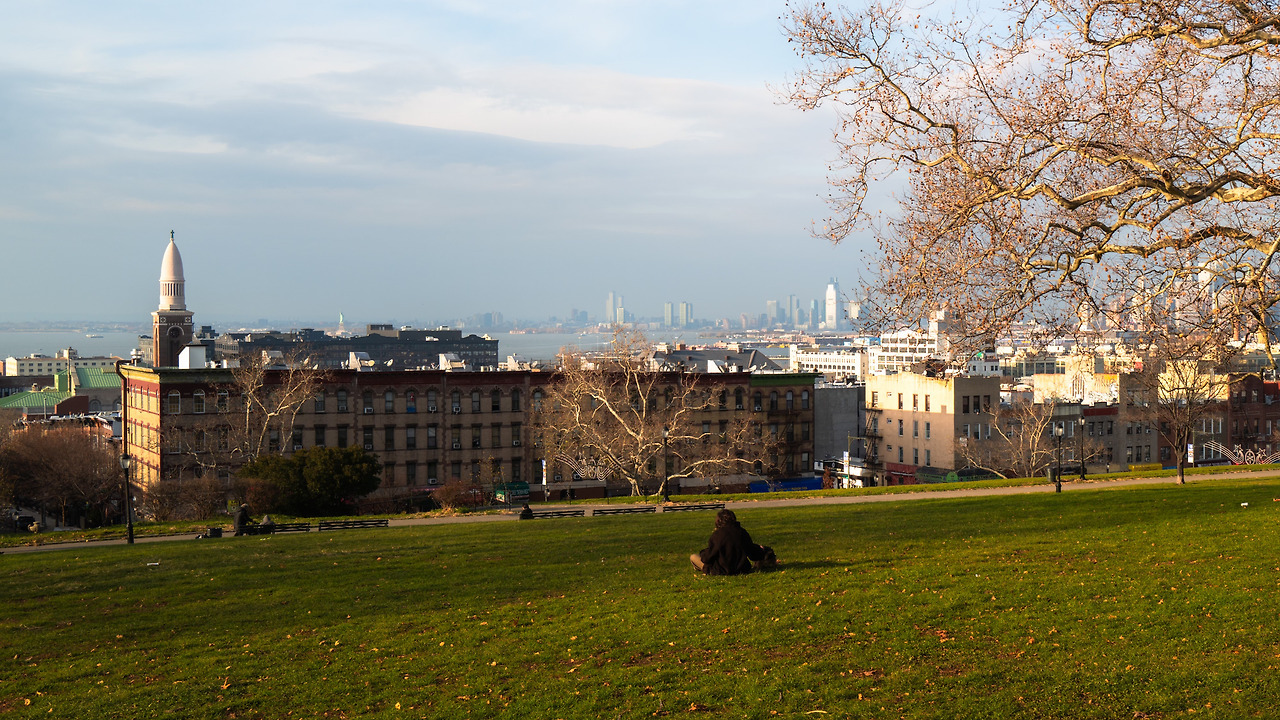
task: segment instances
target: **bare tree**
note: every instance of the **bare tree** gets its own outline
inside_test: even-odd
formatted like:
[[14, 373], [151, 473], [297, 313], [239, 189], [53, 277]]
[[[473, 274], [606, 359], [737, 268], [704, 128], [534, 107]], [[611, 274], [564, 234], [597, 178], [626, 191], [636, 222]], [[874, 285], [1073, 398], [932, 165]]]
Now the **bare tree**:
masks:
[[625, 481], [633, 495], [643, 495], [648, 487], [664, 494], [671, 479], [718, 476], [762, 470], [774, 455], [779, 441], [740, 413], [732, 419], [713, 384], [700, 374], [652, 370], [652, 348], [640, 333], [617, 332], [608, 352], [593, 358], [575, 350], [564, 351], [535, 422], [539, 447], [549, 462], [556, 462], [581, 475], [585, 472]]
[[264, 454], [278, 453], [290, 440], [296, 418], [306, 402], [313, 399], [324, 385], [324, 373], [305, 358], [293, 356], [273, 361], [262, 355], [241, 358], [238, 366], [232, 369], [230, 382], [212, 387], [202, 401], [206, 404], [206, 411], [187, 420], [181, 428], [174, 428], [163, 440], [168, 450], [185, 456], [187, 465], [203, 476], [214, 476], [221, 470], [231, 471]]
[[[793, 5], [783, 19], [787, 34], [805, 63], [786, 91], [800, 109], [834, 106], [840, 116], [836, 132], [841, 162], [831, 182], [833, 215], [819, 233], [836, 243], [864, 230], [876, 233], [884, 257], [880, 273], [866, 283], [878, 290], [877, 309], [893, 321], [922, 321], [940, 305], [951, 310], [960, 339], [985, 340], [1001, 334], [1012, 322], [1035, 321], [1056, 335], [1102, 317], [1122, 326], [1136, 309], [1155, 304], [1187, 315], [1187, 306], [1210, 304], [1214, 311], [1197, 318], [1202, 330], [1223, 337], [1268, 333], [1271, 310], [1280, 297], [1276, 266], [1280, 242], [1274, 157], [1280, 143], [1280, 10], [1269, 0], [1015, 0], [990, 20], [921, 17], [903, 5], [872, 1], [856, 10], [836, 9], [822, 3]], [[886, 223], [877, 218], [870, 190], [897, 172], [906, 185], [899, 213]]]
[[1184, 484], [1188, 445], [1193, 443], [1198, 429], [1221, 412], [1221, 402], [1227, 398], [1231, 377], [1219, 371], [1224, 361], [1223, 349], [1194, 337], [1166, 337], [1161, 344], [1149, 346], [1142, 371], [1135, 374], [1146, 397], [1139, 403], [1146, 408], [1146, 415], [1157, 427], [1161, 438], [1171, 446], [1178, 472], [1178, 483]]
[[1028, 401], [1018, 401], [1009, 405], [1002, 404], [991, 409], [990, 436], [983, 440], [957, 437], [956, 452], [959, 465], [981, 469], [1003, 477], [1034, 477], [1042, 474], [1053, 463], [1056, 446], [1052, 432], [1056, 407], [1055, 403], [1035, 403]]
[[96, 426], [52, 426], [40, 424], [30, 426], [14, 435], [10, 441], [11, 465], [20, 493], [56, 510], [63, 525], [67, 522], [69, 507], [75, 504], [87, 509], [96, 508], [104, 512], [109, 501], [119, 497], [123, 482], [116, 452], [108, 437], [104, 437]]

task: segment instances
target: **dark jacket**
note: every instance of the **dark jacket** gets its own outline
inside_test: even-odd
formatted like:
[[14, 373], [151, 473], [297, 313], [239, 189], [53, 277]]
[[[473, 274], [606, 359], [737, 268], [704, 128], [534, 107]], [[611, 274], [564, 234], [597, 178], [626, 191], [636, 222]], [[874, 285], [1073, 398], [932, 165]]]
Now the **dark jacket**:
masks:
[[748, 532], [739, 523], [729, 523], [715, 530], [710, 538], [708, 547], [699, 552], [704, 565], [703, 572], [708, 575], [734, 575], [752, 572], [752, 561], [761, 559], [764, 555], [764, 550], [753, 542]]

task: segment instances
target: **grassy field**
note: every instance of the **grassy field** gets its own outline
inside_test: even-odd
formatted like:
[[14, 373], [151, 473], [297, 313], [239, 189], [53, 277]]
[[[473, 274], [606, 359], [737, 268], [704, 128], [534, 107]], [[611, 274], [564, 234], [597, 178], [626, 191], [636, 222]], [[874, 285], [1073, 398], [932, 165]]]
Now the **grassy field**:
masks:
[[0, 627], [0, 711], [7, 717], [647, 717], [691, 714], [720, 717], [989, 718], [1228, 718], [1280, 716], [1280, 598], [1277, 594], [1280, 480], [1234, 480], [1066, 493], [749, 510], [739, 515], [756, 539], [777, 548], [784, 570], [736, 578], [706, 578], [693, 573], [685, 557], [705, 542], [713, 516], [700, 513], [418, 527], [68, 549], [0, 557], [3, 623]]

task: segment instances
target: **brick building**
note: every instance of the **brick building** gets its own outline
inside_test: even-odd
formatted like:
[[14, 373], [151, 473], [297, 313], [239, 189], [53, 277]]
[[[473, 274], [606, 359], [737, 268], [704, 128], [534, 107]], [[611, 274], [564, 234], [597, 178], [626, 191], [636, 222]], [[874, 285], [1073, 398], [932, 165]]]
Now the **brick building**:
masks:
[[[434, 370], [377, 371], [325, 370], [319, 390], [301, 405], [291, 422], [281, 422], [267, 431], [267, 451], [288, 454], [305, 448], [358, 446], [377, 454], [385, 469], [381, 497], [400, 497], [422, 492], [451, 479], [502, 479], [542, 484], [542, 459], [532, 445], [532, 424], [552, 373], [535, 371], [457, 372]], [[125, 452], [135, 458], [134, 480], [141, 484], [213, 473], [228, 479], [243, 461], [234, 451], [234, 428], [245, 408], [232, 369], [122, 366], [126, 385]], [[701, 425], [708, 433], [731, 418], [748, 415], [780, 439], [781, 454], [776, 463], [784, 475], [804, 474], [813, 464], [814, 375], [783, 373], [723, 373], [699, 375], [699, 383], [724, 390], [725, 403], [708, 413]], [[583, 496], [622, 492], [625, 488], [574, 478], [571, 470], [550, 465], [546, 476]], [[267, 387], [283, 381], [283, 370], [267, 372]]]

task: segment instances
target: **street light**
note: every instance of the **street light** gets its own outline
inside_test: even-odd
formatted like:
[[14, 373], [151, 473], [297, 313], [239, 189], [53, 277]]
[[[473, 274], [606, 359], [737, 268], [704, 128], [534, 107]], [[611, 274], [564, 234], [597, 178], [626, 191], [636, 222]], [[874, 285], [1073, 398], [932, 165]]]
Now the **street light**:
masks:
[[121, 454], [119, 461], [124, 477], [124, 492], [126, 523], [126, 538], [128, 544], [134, 544], [134, 537], [131, 498], [131, 486], [129, 472], [131, 461], [131, 457], [127, 454]]
[[1056, 438], [1057, 447], [1056, 450], [1056, 468], [1054, 474], [1055, 492], [1061, 493], [1061, 474], [1062, 470], [1061, 453], [1061, 441], [1064, 434], [1064, 428], [1063, 423], [1054, 423], [1053, 431]]
[[663, 502], [670, 502], [670, 491], [669, 482], [670, 480], [668, 468], [668, 447], [669, 427], [664, 425], [662, 429], [663, 451], [663, 465], [662, 467], [664, 479], [662, 485]]
[[1079, 453], [1080, 464], [1080, 480], [1085, 482], [1086, 476], [1084, 444], [1084, 438], [1085, 418], [1082, 413], [1078, 420], [1079, 439], [1080, 455]]

